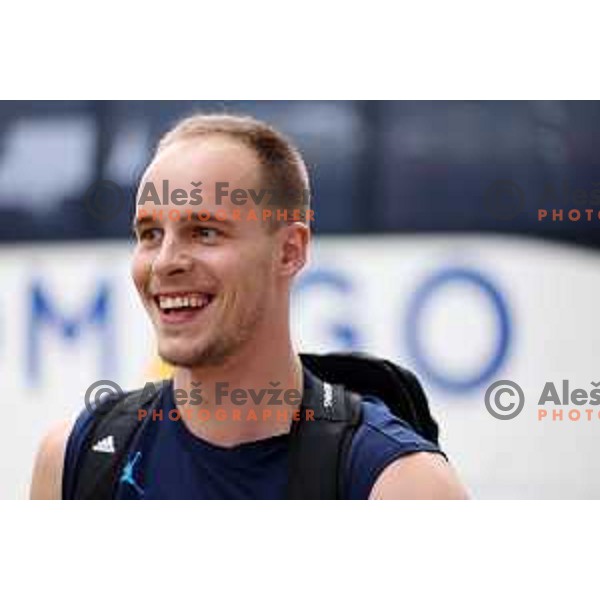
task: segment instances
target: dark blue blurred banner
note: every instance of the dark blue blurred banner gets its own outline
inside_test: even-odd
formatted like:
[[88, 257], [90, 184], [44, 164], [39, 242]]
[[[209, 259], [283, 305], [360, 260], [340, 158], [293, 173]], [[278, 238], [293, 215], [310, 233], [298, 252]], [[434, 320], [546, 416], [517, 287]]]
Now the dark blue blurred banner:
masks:
[[[103, 220], [90, 215], [83, 200], [87, 191], [96, 181], [109, 180], [118, 184], [129, 200], [134, 198], [136, 184], [160, 135], [181, 118], [197, 112], [227, 112], [248, 114], [267, 121], [293, 138], [305, 156], [313, 178], [316, 233], [441, 232], [479, 232], [518, 233], [599, 245], [600, 179], [598, 145], [600, 138], [600, 102], [518, 101], [513, 102], [437, 101], [363, 102], [343, 101], [84, 101], [0, 102], [0, 241], [34, 241], [128, 237], [133, 201], [113, 219]], [[539, 221], [539, 209], [548, 209], [548, 216]], [[110, 190], [104, 190], [110, 203]]]

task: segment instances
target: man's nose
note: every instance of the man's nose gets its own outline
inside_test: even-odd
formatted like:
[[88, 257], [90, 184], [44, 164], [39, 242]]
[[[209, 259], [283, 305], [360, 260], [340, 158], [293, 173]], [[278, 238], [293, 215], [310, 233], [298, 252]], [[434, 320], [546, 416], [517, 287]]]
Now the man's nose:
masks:
[[153, 262], [152, 269], [155, 275], [165, 277], [187, 272], [191, 269], [193, 262], [188, 250], [184, 244], [178, 243], [174, 238], [165, 238], [158, 253]]

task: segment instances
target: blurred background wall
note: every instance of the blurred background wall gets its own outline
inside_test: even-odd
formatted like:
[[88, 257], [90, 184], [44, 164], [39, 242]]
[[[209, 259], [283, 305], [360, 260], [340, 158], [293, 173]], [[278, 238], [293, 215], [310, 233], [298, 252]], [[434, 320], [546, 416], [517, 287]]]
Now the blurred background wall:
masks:
[[[2, 384], [0, 435], [0, 498], [25, 497], [36, 446], [50, 423], [81, 411], [85, 392], [93, 382], [109, 378], [126, 389], [162, 374], [149, 326], [129, 280], [130, 227], [136, 184], [159, 136], [179, 119], [197, 111], [244, 113], [269, 121], [294, 139], [307, 160], [313, 179], [316, 240], [311, 265], [298, 280], [294, 297], [294, 331], [300, 350], [361, 349], [384, 355], [411, 368], [420, 376], [442, 427], [442, 443], [475, 498], [600, 498], [600, 479], [594, 457], [599, 448], [600, 413], [597, 406], [549, 405], [548, 410], [564, 408], [562, 419], [539, 419], [538, 399], [547, 381], [591, 391], [600, 380], [596, 359], [600, 345], [596, 316], [600, 291], [600, 222], [595, 215], [600, 208], [599, 154], [600, 102], [143, 102], [135, 101], [45, 102], [0, 102], [0, 380]], [[525, 394], [524, 410], [513, 419], [495, 419], [485, 407], [485, 391], [496, 379], [517, 381]], [[568, 409], [592, 409], [591, 418], [569, 419]], [[547, 210], [550, 216], [539, 220], [539, 209]]]

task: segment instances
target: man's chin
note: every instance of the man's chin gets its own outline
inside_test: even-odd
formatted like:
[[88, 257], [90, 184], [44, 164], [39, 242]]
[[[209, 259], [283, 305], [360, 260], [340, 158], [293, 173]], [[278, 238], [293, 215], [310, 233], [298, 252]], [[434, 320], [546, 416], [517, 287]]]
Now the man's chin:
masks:
[[175, 367], [184, 368], [214, 367], [224, 364], [228, 356], [227, 353], [220, 352], [214, 348], [195, 348], [192, 352], [188, 349], [168, 347], [159, 348], [158, 353], [161, 359]]

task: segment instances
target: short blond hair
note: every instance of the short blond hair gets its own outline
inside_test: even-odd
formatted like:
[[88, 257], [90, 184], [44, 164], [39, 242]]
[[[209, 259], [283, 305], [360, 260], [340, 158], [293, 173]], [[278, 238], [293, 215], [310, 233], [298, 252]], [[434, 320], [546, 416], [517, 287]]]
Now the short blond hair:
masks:
[[[239, 141], [254, 151], [263, 169], [262, 177], [268, 188], [274, 191], [274, 208], [301, 209], [306, 223], [311, 201], [311, 194], [308, 170], [300, 152], [290, 140], [276, 129], [264, 122], [249, 116], [218, 114], [197, 114], [184, 119], [178, 123], [161, 138], [157, 147], [157, 153], [175, 142], [203, 136], [218, 135], [228, 136]], [[282, 221], [273, 221], [280, 224]]]

